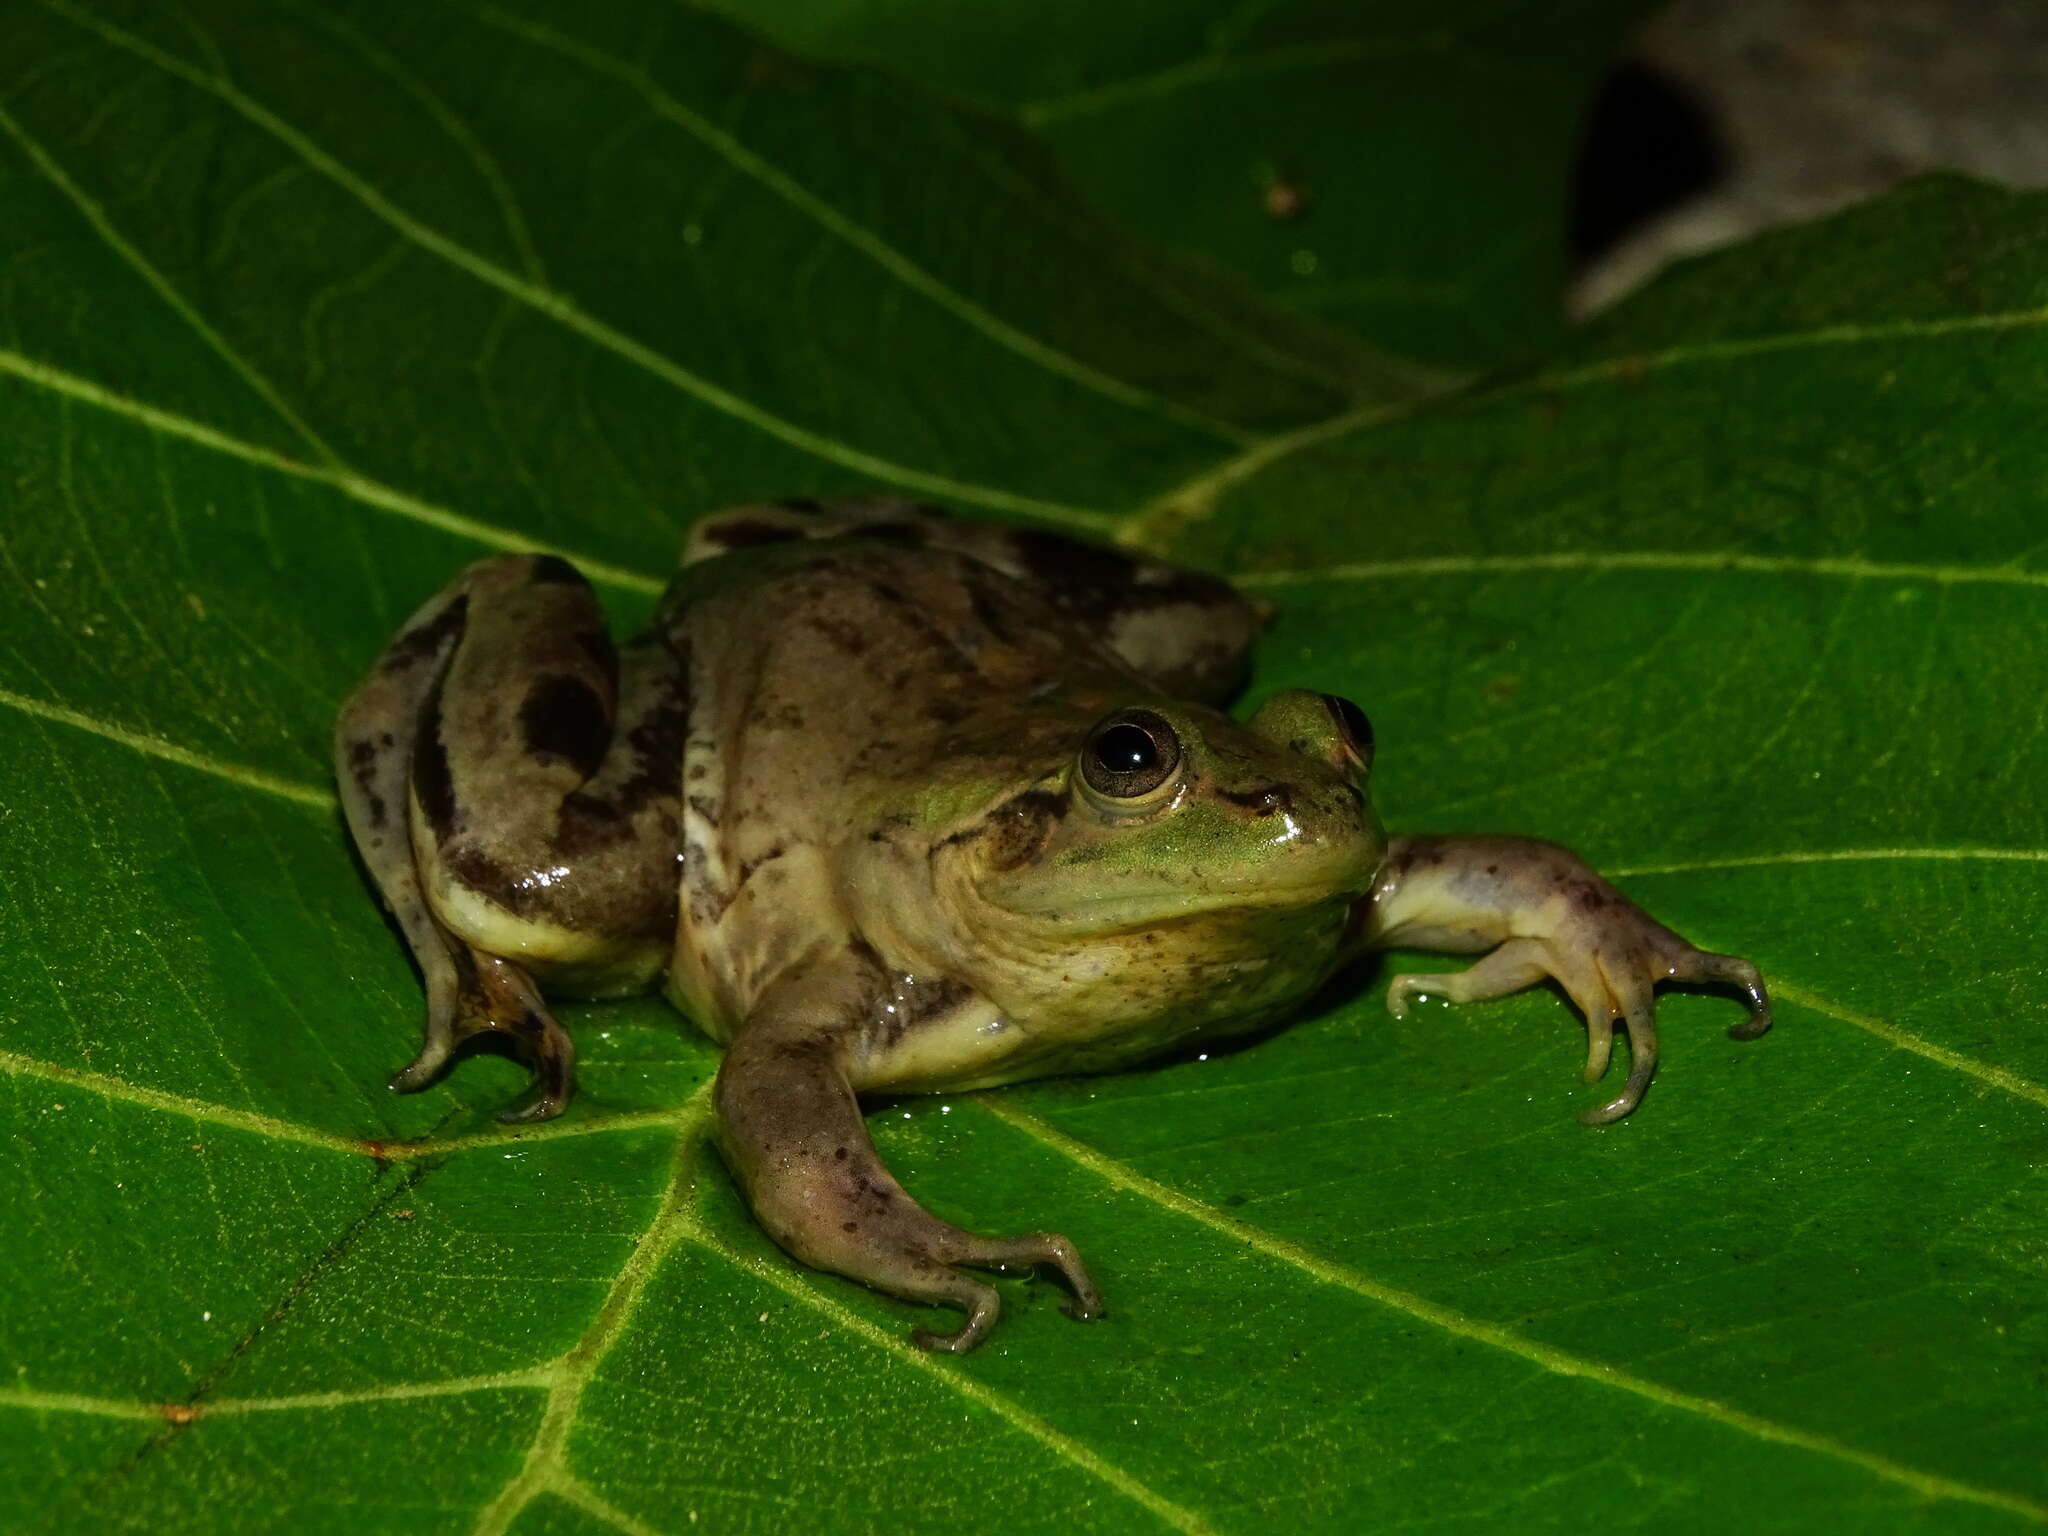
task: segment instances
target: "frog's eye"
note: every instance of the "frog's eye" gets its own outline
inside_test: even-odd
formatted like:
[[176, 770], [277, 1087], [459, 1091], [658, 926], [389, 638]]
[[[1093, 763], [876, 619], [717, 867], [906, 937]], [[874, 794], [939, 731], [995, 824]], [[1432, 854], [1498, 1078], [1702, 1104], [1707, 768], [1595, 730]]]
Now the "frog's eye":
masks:
[[1340, 696], [1325, 694], [1323, 699], [1344, 738], [1345, 744], [1357, 760], [1360, 771], [1370, 770], [1374, 755], [1374, 732], [1369, 719], [1361, 708], [1353, 702]]
[[1114, 713], [1095, 727], [1081, 749], [1080, 766], [1084, 782], [1096, 793], [1112, 800], [1139, 799], [1162, 786], [1179, 767], [1183, 752], [1174, 730], [1164, 719], [1150, 711], [1135, 709]]

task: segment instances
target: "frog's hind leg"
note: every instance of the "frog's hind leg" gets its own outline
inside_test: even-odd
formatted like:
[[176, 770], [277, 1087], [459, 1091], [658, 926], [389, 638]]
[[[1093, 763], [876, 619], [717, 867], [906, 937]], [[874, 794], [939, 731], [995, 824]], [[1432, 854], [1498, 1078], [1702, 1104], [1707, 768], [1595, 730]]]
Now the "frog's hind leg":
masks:
[[1052, 530], [994, 524], [956, 517], [930, 505], [886, 498], [823, 501], [793, 500], [738, 507], [713, 514], [694, 525], [684, 547], [684, 565], [757, 545], [802, 539], [869, 538], [958, 553], [1028, 584], [1045, 599], [1172, 697], [1221, 703], [1243, 682], [1251, 648], [1272, 610], [1210, 574], [1150, 559], [1123, 549]]
[[[620, 701], [619, 667], [590, 587], [566, 563], [551, 557], [500, 557], [471, 566], [406, 624], [342, 711], [335, 740], [344, 812], [366, 866], [419, 964], [427, 996], [426, 1030], [419, 1056], [393, 1079], [393, 1088], [411, 1092], [435, 1080], [464, 1042], [483, 1034], [505, 1039], [534, 1068], [537, 1092], [507, 1120], [542, 1119], [560, 1112], [574, 1093], [574, 1045], [542, 1001], [536, 978], [568, 981], [584, 991], [632, 991], [658, 969], [658, 929], [673, 913], [673, 856], [633, 843], [662, 808], [617, 792], [628, 784], [594, 782], [601, 769], [620, 778], [647, 765], [631, 752], [606, 755]], [[643, 686], [630, 701], [635, 751], [646, 744], [657, 709]]]

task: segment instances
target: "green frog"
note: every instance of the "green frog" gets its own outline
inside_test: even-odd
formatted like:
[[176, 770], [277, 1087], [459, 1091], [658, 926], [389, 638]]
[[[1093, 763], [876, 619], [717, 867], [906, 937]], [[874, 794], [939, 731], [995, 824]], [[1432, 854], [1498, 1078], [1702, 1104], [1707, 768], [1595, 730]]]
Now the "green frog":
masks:
[[1746, 959], [1703, 952], [1649, 917], [1564, 847], [1520, 837], [1386, 836], [1367, 793], [1376, 743], [1365, 711], [1336, 694], [1286, 690], [1240, 722], [1219, 710], [1240, 684], [1266, 609], [1215, 577], [1051, 532], [980, 524], [908, 502], [864, 500], [743, 506], [699, 521], [646, 633], [615, 647], [588, 581], [558, 556], [506, 555], [472, 564], [404, 626], [341, 712], [335, 746], [349, 830], [418, 963], [428, 999], [424, 1046], [392, 1085], [409, 1092], [433, 1082], [467, 1039], [499, 1035], [532, 1063], [536, 1090], [506, 1121], [556, 1116], [574, 1094], [573, 1047], [547, 996], [617, 997], [657, 987], [725, 1049], [714, 1090], [721, 1151], [759, 1221], [796, 1258], [910, 1301], [961, 1308], [961, 1327], [915, 1335], [929, 1349], [971, 1349], [998, 1317], [998, 1292], [968, 1268], [1056, 1270], [1082, 1319], [1102, 1306], [1075, 1246], [1057, 1233], [986, 1237], [936, 1219], [890, 1176], [863, 1127], [862, 1094], [975, 1090], [1045, 1075], [1115, 1071], [1184, 1045], [1268, 1028], [1361, 952], [1389, 945], [1485, 954], [1462, 974], [1394, 976], [1387, 998], [1397, 1016], [1416, 995], [1485, 1000], [1555, 977], [1586, 1018], [1589, 1083], [1604, 1075], [1617, 1023], [1631, 1041], [1626, 1085], [1580, 1118], [1607, 1124], [1637, 1107], [1657, 1062], [1653, 989], [1666, 980], [1731, 987], [1748, 1006], [1736, 1038], [1762, 1035], [1772, 1017], [1762, 978]]

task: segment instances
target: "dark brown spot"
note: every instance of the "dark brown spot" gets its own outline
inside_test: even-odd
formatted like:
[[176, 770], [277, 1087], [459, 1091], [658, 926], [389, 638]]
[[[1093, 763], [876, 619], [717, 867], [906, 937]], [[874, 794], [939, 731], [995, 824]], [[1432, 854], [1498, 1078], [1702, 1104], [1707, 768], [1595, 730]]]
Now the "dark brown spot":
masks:
[[578, 790], [564, 796], [557, 819], [553, 842], [556, 851], [565, 859], [572, 860], [593, 854], [615, 846], [635, 831], [633, 823], [617, 804]]
[[560, 584], [565, 585], [587, 585], [581, 574], [566, 560], [556, 555], [543, 555], [534, 558], [529, 574], [529, 582], [534, 585]]
[[925, 530], [913, 522], [888, 520], [858, 525], [849, 532], [853, 537], [880, 542], [903, 548], [925, 548], [929, 541]]
[[457, 814], [456, 798], [449, 761], [441, 737], [441, 683], [436, 679], [414, 747], [412, 770], [413, 790], [428, 823], [437, 838], [445, 840], [452, 832]]
[[615, 646], [609, 633], [601, 627], [581, 628], [574, 635], [575, 644], [597, 667], [602, 675], [609, 679], [617, 677], [617, 658]]
[[813, 630], [838, 649], [853, 657], [865, 656], [869, 648], [870, 638], [857, 625], [830, 615], [813, 615], [809, 621]]
[[971, 988], [950, 978], [943, 977], [921, 982], [906, 990], [895, 1021], [903, 1029], [911, 1028], [953, 1011], [969, 1002], [975, 995]]
[[527, 915], [533, 905], [530, 892], [521, 888], [513, 873], [488, 854], [473, 841], [466, 837], [444, 844], [441, 858], [447, 868], [464, 886], [507, 910], [519, 915]]
[[687, 661], [681, 661], [680, 669], [667, 672], [669, 681], [658, 699], [626, 733], [625, 743], [637, 766], [613, 794], [623, 813], [632, 816], [654, 800], [671, 798], [678, 792], [689, 713], [686, 679]]
[[961, 572], [970, 607], [978, 623], [997, 641], [1008, 646], [1023, 647], [1029, 644], [1031, 638], [1020, 630], [1014, 601], [1006, 601], [1009, 595], [999, 583], [1000, 579], [985, 569], [977, 567]]
[[1042, 585], [1046, 596], [1057, 608], [1099, 632], [1126, 615], [1182, 604], [1210, 607], [1238, 607], [1242, 601], [1233, 588], [1217, 577], [1175, 567], [1146, 564], [1118, 550], [1041, 530], [1018, 530], [1009, 539], [1026, 573]]
[[[716, 524], [705, 531], [705, 538], [728, 551], [796, 541], [805, 537], [801, 531], [772, 523], [732, 520]], [[801, 510], [788, 506], [786, 510]]]
[[402, 671], [438, 656], [461, 635], [466, 624], [468, 598], [466, 594], [457, 597], [431, 620], [403, 633], [388, 646], [380, 661], [379, 670], [387, 674]]
[[[351, 744], [349, 755], [350, 772], [364, 801], [371, 827], [382, 827], [387, 814], [386, 804], [374, 788], [378, 763], [379, 746], [368, 740], [360, 740]], [[384, 739], [388, 743], [390, 739], [387, 733]]]
[[964, 637], [951, 633], [934, 621], [924, 604], [890, 581], [872, 578], [867, 585], [879, 606], [887, 610], [909, 631], [926, 641], [929, 648], [922, 660], [956, 673], [978, 671], [977, 662], [978, 645], [972, 637]]
[[1293, 792], [1287, 785], [1274, 783], [1246, 791], [1216, 790], [1218, 798], [1253, 812], [1255, 816], [1262, 818], [1293, 809], [1294, 802]]
[[984, 825], [991, 868], [1008, 871], [1039, 861], [1051, 836], [1067, 811], [1066, 799], [1046, 789], [1031, 789], [1016, 795], [993, 811]]
[[740, 866], [735, 884], [736, 888], [745, 886], [759, 868], [782, 857], [786, 851], [785, 843], [777, 842], [772, 847], [751, 859], [744, 861]]
[[848, 1147], [841, 1146], [835, 1149], [835, 1160], [843, 1161], [846, 1160], [849, 1154]]
[[720, 825], [720, 807], [717, 801], [710, 797], [698, 794], [688, 796], [687, 805], [709, 826], [715, 828]]
[[586, 780], [597, 772], [609, 743], [611, 721], [604, 701], [591, 685], [578, 677], [558, 675], [541, 679], [531, 687], [521, 707], [520, 722], [526, 745], [531, 752], [569, 762]]

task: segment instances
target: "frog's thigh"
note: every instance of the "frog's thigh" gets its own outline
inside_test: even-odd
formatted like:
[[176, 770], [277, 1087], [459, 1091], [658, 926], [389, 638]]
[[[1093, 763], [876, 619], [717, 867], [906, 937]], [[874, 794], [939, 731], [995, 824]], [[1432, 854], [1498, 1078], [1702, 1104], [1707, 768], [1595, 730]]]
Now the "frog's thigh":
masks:
[[477, 949], [517, 959], [544, 978], [581, 992], [636, 991], [657, 973], [673, 934], [677, 797], [684, 716], [682, 664], [652, 638], [616, 655], [594, 595], [585, 580], [560, 560], [504, 561], [488, 590], [472, 594], [465, 629], [427, 706], [411, 775], [414, 849], [434, 914], [452, 931]]
[[[670, 852], [633, 841], [661, 816], [658, 795], [628, 806], [626, 776], [607, 784], [584, 770], [614, 766], [606, 752], [618, 695], [617, 664], [588, 584], [564, 562], [550, 557], [509, 557], [478, 562], [413, 616], [342, 711], [335, 749], [345, 813], [369, 871], [400, 925], [427, 984], [428, 1020], [422, 1051], [393, 1086], [417, 1089], [437, 1075], [461, 1040], [489, 1030], [510, 1033], [534, 1063], [542, 1091], [528, 1113], [553, 1114], [572, 1093], [573, 1057], [567, 1037], [547, 1014], [530, 972], [585, 971], [580, 980], [631, 981], [644, 961], [618, 940], [658, 924], [664, 876], [673, 913], [673, 815], [669, 815]], [[624, 700], [637, 744], [662, 734], [660, 688], [646, 684]], [[647, 678], [668, 678], [673, 669], [641, 668]]]

